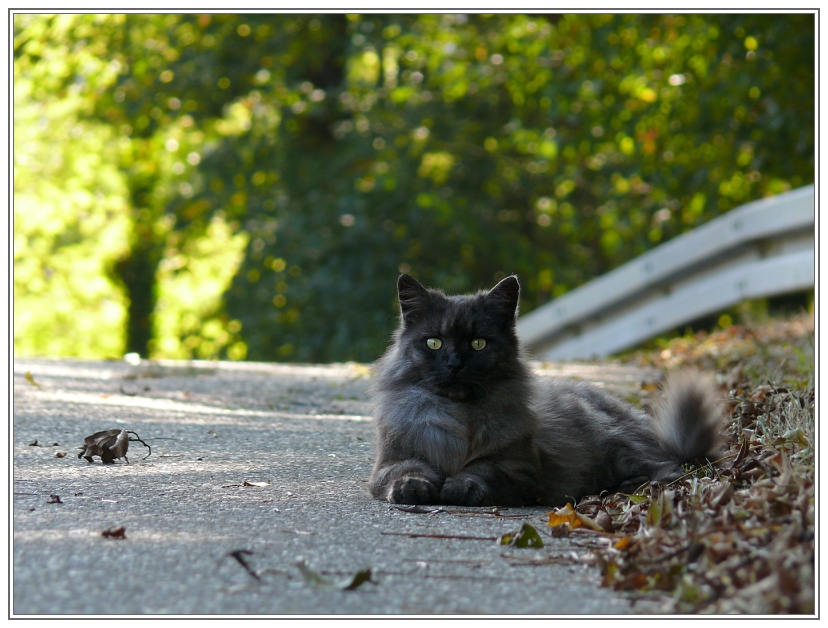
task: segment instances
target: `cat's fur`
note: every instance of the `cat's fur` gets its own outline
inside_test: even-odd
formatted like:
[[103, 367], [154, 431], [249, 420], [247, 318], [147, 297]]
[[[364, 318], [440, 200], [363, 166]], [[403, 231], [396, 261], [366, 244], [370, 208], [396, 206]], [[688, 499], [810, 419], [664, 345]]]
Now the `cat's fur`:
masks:
[[[535, 377], [521, 356], [515, 328], [520, 288], [516, 277], [507, 277], [488, 292], [453, 297], [426, 288], [406, 274], [397, 281], [402, 320], [390, 348], [375, 366], [376, 377], [372, 393], [377, 434], [377, 459], [368, 485], [374, 498], [405, 504], [508, 505], [538, 504], [555, 506], [603, 491], [630, 492], [646, 481], [668, 482], [682, 475], [682, 464], [715, 457], [721, 445], [722, 408], [711, 380], [693, 372], [669, 376], [654, 418], [586, 382]], [[428, 346], [427, 339], [438, 339], [443, 343], [437, 350]], [[486, 340], [482, 351], [471, 347], [474, 339]]]

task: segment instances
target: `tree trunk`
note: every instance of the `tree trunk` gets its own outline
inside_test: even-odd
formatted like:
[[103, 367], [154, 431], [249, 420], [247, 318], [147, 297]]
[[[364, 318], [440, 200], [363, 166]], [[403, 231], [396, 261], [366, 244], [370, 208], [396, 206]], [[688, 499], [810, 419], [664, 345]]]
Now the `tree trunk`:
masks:
[[136, 353], [145, 358], [149, 357], [151, 341], [153, 337], [153, 316], [157, 301], [156, 272], [160, 257], [156, 243], [139, 236], [134, 242], [128, 257], [117, 262], [115, 269], [124, 287], [128, 301], [127, 310], [126, 339], [126, 351]]

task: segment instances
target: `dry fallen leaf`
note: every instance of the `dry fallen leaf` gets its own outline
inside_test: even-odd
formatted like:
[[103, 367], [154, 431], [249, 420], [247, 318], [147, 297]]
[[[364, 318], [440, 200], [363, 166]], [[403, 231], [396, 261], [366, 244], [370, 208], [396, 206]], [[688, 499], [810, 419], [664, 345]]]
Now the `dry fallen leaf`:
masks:
[[[99, 456], [103, 464], [111, 464], [117, 459], [123, 458], [128, 463], [128, 459], [126, 455], [130, 441], [140, 442], [148, 448], [149, 452], [145, 459], [151, 455], [151, 449], [134, 431], [117, 428], [101, 431], [85, 438], [84, 443], [78, 456], [85, 458], [89, 463], [93, 462], [93, 456]], [[133, 434], [135, 438], [130, 438], [128, 434]]]
[[26, 380], [31, 384], [37, 387], [42, 387], [40, 386], [42, 385], [35, 381], [30, 371], [26, 371], [25, 375], [24, 375]]
[[570, 503], [565, 506], [557, 509], [549, 515], [547, 526], [554, 527], [565, 524], [572, 529], [583, 527], [592, 530], [600, 532], [606, 531], [596, 522], [590, 518], [575, 511]]
[[[775, 321], [763, 326], [732, 326], [724, 330], [670, 340], [663, 351], [637, 353], [642, 364], [664, 368], [687, 366], [717, 372], [730, 420], [731, 449], [719, 460], [669, 485], [673, 498], [649, 485], [640, 496], [611, 496], [601, 499], [619, 535], [610, 546], [596, 546], [595, 555], [605, 586], [648, 593], [658, 589], [667, 593], [666, 612], [689, 614], [815, 614], [815, 523], [816, 519], [814, 321], [813, 311], [788, 321]], [[583, 500], [577, 510], [597, 518], [596, 511], [586, 508]]]

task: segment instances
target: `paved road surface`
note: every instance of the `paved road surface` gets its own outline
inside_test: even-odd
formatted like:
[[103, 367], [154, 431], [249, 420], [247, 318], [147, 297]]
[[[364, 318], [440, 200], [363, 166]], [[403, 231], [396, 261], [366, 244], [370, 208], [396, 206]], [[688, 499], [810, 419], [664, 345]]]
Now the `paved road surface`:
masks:
[[[331, 615], [618, 614], [659, 612], [658, 601], [637, 601], [601, 587], [598, 570], [590, 561], [589, 546], [596, 534], [558, 539], [545, 536], [543, 549], [517, 549], [498, 545], [494, 539], [528, 522], [543, 530], [548, 509], [447, 509], [429, 514], [407, 512], [369, 498], [365, 486], [372, 463], [373, 437], [367, 398], [368, 368], [360, 365], [297, 366], [248, 363], [182, 363], [140, 364], [34, 359], [14, 360], [12, 615], [197, 614]], [[153, 450], [149, 459], [141, 442], [130, 443], [129, 464], [90, 464], [76, 455], [85, 435], [115, 427], [135, 431]], [[544, 370], [599, 380], [622, 393], [659, 374], [621, 367], [549, 366]], [[352, 590], [342, 590], [343, 582], [364, 568], [371, 568], [371, 580]], [[123, 526], [125, 538], [105, 538], [101, 532]], [[303, 577], [298, 561], [302, 560], [312, 575]], [[314, 583], [313, 573], [325, 579], [327, 584]]]

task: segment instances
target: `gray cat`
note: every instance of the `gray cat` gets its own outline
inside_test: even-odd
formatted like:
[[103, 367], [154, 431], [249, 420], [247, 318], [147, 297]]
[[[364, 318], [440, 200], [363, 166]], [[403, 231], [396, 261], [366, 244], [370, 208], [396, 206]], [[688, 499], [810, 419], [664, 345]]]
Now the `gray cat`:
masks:
[[631, 492], [646, 481], [670, 482], [683, 474], [683, 464], [715, 458], [722, 445], [723, 409], [711, 380], [696, 373], [680, 373], [669, 377], [653, 418], [588, 383], [561, 379], [536, 379], [521, 356], [515, 329], [520, 287], [516, 276], [507, 277], [488, 292], [453, 297], [424, 287], [405, 273], [398, 281], [401, 322], [390, 348], [375, 366], [376, 376], [372, 392], [377, 433], [377, 459], [368, 484], [372, 495], [378, 499], [407, 504], [501, 505], [535, 505], [558, 506], [602, 491]]

